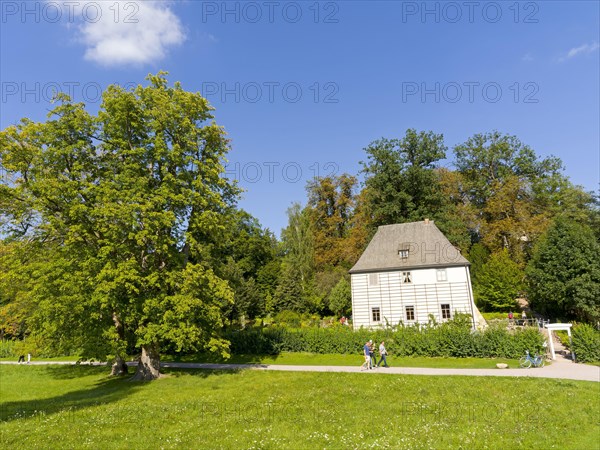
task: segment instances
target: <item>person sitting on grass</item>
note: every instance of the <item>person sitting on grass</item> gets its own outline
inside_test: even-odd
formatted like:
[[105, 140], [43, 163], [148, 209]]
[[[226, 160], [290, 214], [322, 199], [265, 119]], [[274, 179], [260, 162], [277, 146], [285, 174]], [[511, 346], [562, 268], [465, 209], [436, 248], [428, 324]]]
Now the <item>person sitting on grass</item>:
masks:
[[370, 349], [369, 342], [366, 342], [363, 348], [363, 353], [365, 360], [361, 366], [361, 372], [364, 368], [368, 370], [370, 369], [371, 362], [370, 357]]

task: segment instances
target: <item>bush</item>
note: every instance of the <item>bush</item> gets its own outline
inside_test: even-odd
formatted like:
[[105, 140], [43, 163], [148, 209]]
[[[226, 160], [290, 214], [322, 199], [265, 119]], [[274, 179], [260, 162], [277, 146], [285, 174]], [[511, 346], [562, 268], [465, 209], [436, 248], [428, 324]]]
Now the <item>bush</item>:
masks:
[[11, 340], [3, 340], [1, 341], [0, 342], [0, 358], [5, 358], [14, 357], [15, 355], [15, 348], [16, 342]]
[[301, 324], [302, 319], [301, 315], [297, 312], [290, 310], [281, 310], [275, 317], [274, 321], [278, 324], [289, 327], [294, 328], [299, 328]]
[[282, 352], [307, 352], [325, 354], [360, 354], [365, 342], [371, 339], [376, 343], [385, 341], [389, 354], [399, 356], [483, 357], [519, 358], [527, 349], [531, 352], [541, 351], [543, 343], [543, 337], [535, 327], [510, 332], [501, 326], [491, 326], [482, 332], [473, 332], [470, 327], [470, 321], [458, 315], [454, 320], [439, 324], [431, 323], [427, 325], [417, 324], [413, 326], [400, 325], [394, 329], [372, 330], [361, 329], [355, 332], [349, 327], [311, 328], [292, 329], [279, 326], [260, 329], [249, 329], [226, 333], [224, 337], [231, 341], [231, 351], [235, 354], [276, 354]]
[[600, 332], [595, 329], [590, 325], [586, 324], [578, 324], [573, 327], [572, 334], [572, 346], [571, 350], [575, 353], [575, 356], [578, 362], [600, 362]]

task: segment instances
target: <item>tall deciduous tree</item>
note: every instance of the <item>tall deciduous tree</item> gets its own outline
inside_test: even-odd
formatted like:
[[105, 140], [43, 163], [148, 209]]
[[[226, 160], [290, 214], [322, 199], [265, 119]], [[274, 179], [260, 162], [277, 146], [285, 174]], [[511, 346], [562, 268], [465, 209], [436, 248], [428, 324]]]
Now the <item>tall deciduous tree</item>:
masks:
[[592, 202], [591, 195], [572, 185], [562, 173], [563, 168], [560, 159], [553, 157], [540, 159], [530, 147], [524, 144], [517, 137], [494, 132], [475, 135], [462, 144], [455, 147], [456, 165], [463, 180], [464, 191], [467, 195], [470, 203], [475, 207], [478, 215], [478, 222], [472, 230], [477, 240], [486, 245], [490, 251], [497, 252], [507, 248], [513, 260], [522, 265], [529, 259], [532, 246], [548, 226], [552, 217], [559, 213], [567, 213], [576, 220], [589, 220]]
[[74, 104], [64, 95], [46, 123], [37, 123], [24, 119], [19, 125], [10, 127], [0, 134], [0, 154], [2, 166], [16, 177], [15, 183], [2, 185], [0, 205], [7, 220], [4, 232], [19, 233], [33, 243], [48, 243], [53, 255], [32, 272], [32, 298], [37, 302], [38, 312], [31, 322], [34, 328], [46, 333], [53, 331], [99, 344], [102, 352], [122, 355], [128, 338], [142, 351], [135, 379], [152, 379], [159, 376], [159, 347], [166, 342], [177, 350], [209, 350], [226, 353], [228, 346], [217, 334], [223, 305], [232, 302], [232, 292], [226, 281], [218, 277], [208, 263], [210, 251], [208, 241], [214, 242], [226, 229], [225, 217], [237, 197], [237, 187], [224, 177], [224, 158], [229, 148], [223, 129], [212, 121], [211, 108], [201, 94], [184, 91], [179, 82], [169, 88], [164, 73], [147, 77], [150, 83], [127, 91], [112, 85], [103, 94], [101, 106], [97, 116], [90, 115], [81, 104]]
[[425, 217], [433, 217], [443, 199], [439, 186], [438, 178], [434, 170], [438, 161], [445, 157], [446, 147], [443, 141], [443, 136], [428, 132], [418, 132], [410, 128], [403, 139], [381, 139], [373, 142], [365, 150], [368, 157], [367, 162], [362, 162], [369, 213], [373, 221], [372, 226], [421, 220]]
[[294, 267], [294, 271], [300, 278], [301, 283], [307, 283], [313, 276], [315, 267], [314, 254], [314, 244], [313, 233], [307, 208], [302, 208], [300, 204], [295, 203], [287, 210], [288, 218], [288, 225], [282, 232], [282, 246], [284, 250], [284, 261]]
[[533, 308], [552, 316], [594, 323], [600, 320], [600, 249], [600, 245], [590, 227], [559, 216], [536, 245], [532, 258], [527, 268], [529, 301]]
[[535, 179], [553, 174], [558, 173], [562, 166], [561, 161], [556, 158], [551, 157], [539, 160], [534, 151], [514, 136], [504, 135], [496, 131], [483, 134], [477, 134], [470, 138], [466, 142], [455, 147], [456, 165], [458, 169], [464, 177], [467, 191], [471, 200], [478, 208], [483, 209], [488, 201], [497, 191], [508, 177], [514, 177], [531, 182]]
[[347, 174], [318, 178], [307, 184], [308, 200], [307, 210], [313, 235], [316, 270], [320, 271], [343, 263], [350, 265], [344, 258], [347, 254], [345, 250], [346, 240], [349, 232], [354, 205], [354, 189], [357, 183], [356, 178]]

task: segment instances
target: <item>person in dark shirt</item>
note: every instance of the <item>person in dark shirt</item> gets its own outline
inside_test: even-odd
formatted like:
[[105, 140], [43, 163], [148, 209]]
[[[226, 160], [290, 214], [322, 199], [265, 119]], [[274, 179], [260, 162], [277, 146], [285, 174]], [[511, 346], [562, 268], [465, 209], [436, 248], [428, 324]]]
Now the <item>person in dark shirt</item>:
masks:
[[369, 340], [369, 349], [370, 365], [370, 369], [372, 369], [375, 367], [377, 367], [376, 363], [376, 359], [374, 349], [374, 345], [372, 340]]

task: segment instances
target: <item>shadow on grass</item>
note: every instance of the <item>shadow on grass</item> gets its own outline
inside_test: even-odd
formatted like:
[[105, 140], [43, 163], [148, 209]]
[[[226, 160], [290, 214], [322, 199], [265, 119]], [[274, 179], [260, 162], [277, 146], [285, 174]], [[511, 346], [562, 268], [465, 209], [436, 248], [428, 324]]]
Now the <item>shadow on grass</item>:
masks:
[[248, 369], [205, 369], [183, 368], [162, 368], [161, 373], [166, 376], [171, 377], [178, 378], [182, 376], [189, 375], [196, 377], [203, 378], [208, 378], [212, 376], [218, 376], [220, 380], [224, 377], [237, 375], [247, 370]]
[[[67, 417], [75, 411], [102, 406], [120, 401], [133, 394], [146, 388], [150, 382], [130, 382], [131, 374], [120, 377], [109, 377], [110, 367], [102, 366], [85, 366], [73, 365], [71, 366], [56, 366], [36, 367], [38, 373], [24, 375], [21, 385], [27, 383], [32, 377], [40, 379], [45, 377], [56, 380], [68, 380], [97, 374], [102, 378], [90, 387], [88, 387], [47, 398], [5, 402], [0, 405], [0, 423], [16, 420], [33, 418], [42, 419], [50, 415], [66, 413]], [[161, 370], [162, 375], [179, 377], [187, 373], [194, 376], [206, 378], [214, 374], [223, 374], [223, 371], [180, 369], [170, 369], [166, 368]], [[4, 383], [3, 389], [11, 389]], [[12, 388], [19, 389], [18, 385]], [[237, 371], [226, 371], [232, 373]]]
[[166, 355], [161, 358], [161, 362], [187, 362], [200, 363], [223, 364], [273, 364], [277, 359], [279, 355], [232, 355], [228, 360], [220, 356], [212, 354], [195, 354], [193, 355]]
[[39, 370], [46, 373], [40, 374], [57, 380], [66, 380], [79, 378], [93, 374], [91, 373], [96, 373], [100, 376], [109, 374], [111, 369], [109, 365], [97, 365], [77, 364], [74, 361], [73, 364], [58, 365], [38, 366]]

